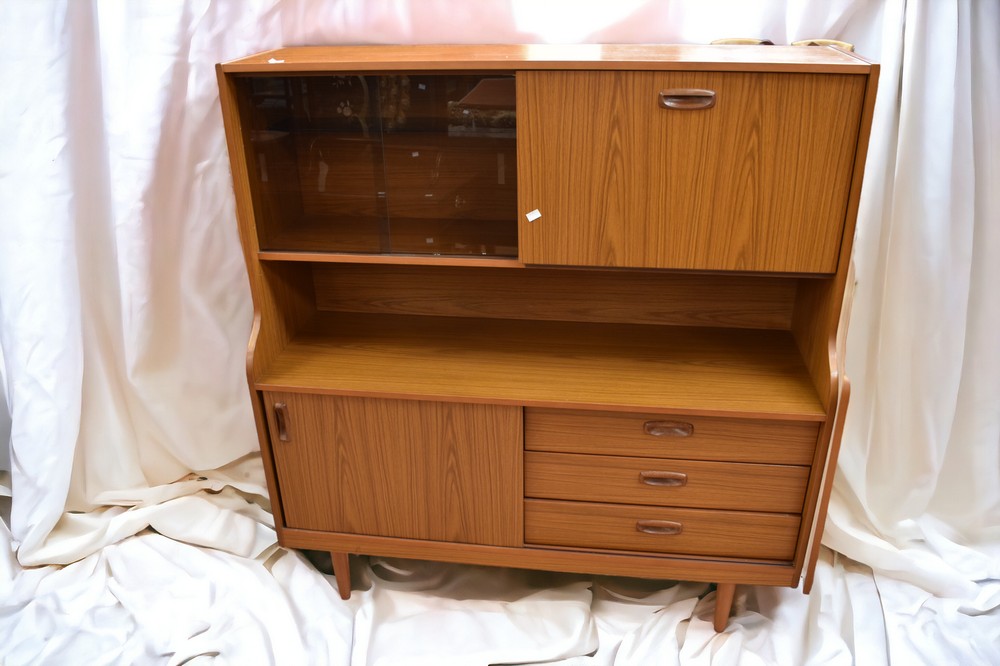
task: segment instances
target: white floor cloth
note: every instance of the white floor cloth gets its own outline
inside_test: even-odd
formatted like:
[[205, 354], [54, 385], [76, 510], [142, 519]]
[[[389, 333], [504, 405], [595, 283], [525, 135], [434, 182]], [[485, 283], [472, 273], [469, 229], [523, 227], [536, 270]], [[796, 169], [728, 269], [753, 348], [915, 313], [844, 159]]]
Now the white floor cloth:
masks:
[[[759, 2], [620, 0], [338, 0], [176, 0], [142, 4], [105, 0], [0, 0], [0, 439], [0, 664], [487, 664], [491, 663], [636, 664], [1000, 664], [1000, 237], [1000, 3], [990, 0], [763, 0]], [[242, 369], [252, 308], [234, 222], [234, 207], [213, 64], [278, 45], [374, 42], [694, 42], [751, 34], [781, 43], [809, 37], [845, 38], [883, 66], [856, 245], [857, 293], [847, 349], [853, 393], [825, 544], [825, 549], [811, 597], [790, 589], [739, 587], [733, 621], [722, 635], [710, 629], [714, 594], [708, 586], [356, 558], [355, 596], [343, 603], [327, 577], [298, 554], [276, 548]]]

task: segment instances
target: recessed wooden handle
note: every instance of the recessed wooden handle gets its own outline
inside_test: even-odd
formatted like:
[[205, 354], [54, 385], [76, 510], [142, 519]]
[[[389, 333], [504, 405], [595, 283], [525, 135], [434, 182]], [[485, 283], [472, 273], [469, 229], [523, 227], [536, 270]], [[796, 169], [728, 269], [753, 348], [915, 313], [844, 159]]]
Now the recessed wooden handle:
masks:
[[694, 434], [694, 427], [691, 423], [676, 421], [646, 421], [643, 426], [644, 432], [649, 435], [657, 437], [688, 437]]
[[687, 485], [687, 476], [685, 473], [666, 471], [641, 471], [639, 474], [639, 479], [641, 483], [652, 486], [674, 487]]
[[716, 91], [704, 89], [670, 89], [659, 92], [659, 106], [666, 109], [691, 110], [712, 108], [715, 104], [716, 98]]
[[287, 426], [288, 415], [286, 403], [280, 402], [274, 404], [274, 410], [275, 420], [278, 432], [279, 441], [286, 442], [290, 441]]
[[647, 534], [660, 535], [676, 535], [682, 533], [682, 524], [678, 522], [662, 520], [638, 520], [636, 523], [636, 530]]

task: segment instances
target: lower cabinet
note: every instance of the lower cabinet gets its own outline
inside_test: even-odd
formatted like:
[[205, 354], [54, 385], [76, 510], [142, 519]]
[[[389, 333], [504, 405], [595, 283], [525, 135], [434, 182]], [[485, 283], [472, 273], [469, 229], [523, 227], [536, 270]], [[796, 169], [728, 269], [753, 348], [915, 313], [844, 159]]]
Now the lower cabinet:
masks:
[[[794, 558], [811, 467], [802, 464], [815, 444], [817, 424], [528, 408], [516, 406], [274, 392], [264, 392], [282, 511], [287, 528], [327, 533], [523, 549], [527, 558], [533, 549], [549, 548], [673, 557], [702, 557], [790, 564]], [[752, 445], [756, 438], [765, 442], [768, 429], [786, 446], [761, 453]]]
[[495, 546], [520, 546], [522, 542], [522, 415], [521, 407], [290, 393], [264, 392], [282, 509], [287, 527], [328, 532]]
[[350, 596], [349, 552], [567, 571], [718, 581], [715, 629], [725, 627], [736, 582], [795, 585], [814, 452], [820, 427], [816, 422], [639, 413], [264, 391], [264, 401], [284, 545], [329, 549], [341, 596]]

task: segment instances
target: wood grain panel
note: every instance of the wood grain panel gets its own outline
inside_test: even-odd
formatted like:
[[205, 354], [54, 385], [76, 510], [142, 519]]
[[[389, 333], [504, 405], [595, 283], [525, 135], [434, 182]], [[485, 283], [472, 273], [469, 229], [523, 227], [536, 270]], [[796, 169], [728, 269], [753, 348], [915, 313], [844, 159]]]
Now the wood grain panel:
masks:
[[[515, 407], [336, 397], [266, 392], [269, 424], [287, 525], [291, 527], [408, 538], [510, 546], [520, 545], [521, 487], [521, 410]], [[287, 441], [281, 441], [273, 405], [287, 404]]]
[[852, 183], [838, 268], [835, 277], [825, 280], [802, 281], [797, 295], [792, 331], [816, 385], [821, 401], [832, 410], [831, 404], [836, 398], [835, 375], [838, 363], [836, 348], [837, 333], [845, 327], [844, 297], [848, 282], [855, 229], [878, 80], [879, 70], [877, 64], [868, 78], [858, 144], [852, 175]]
[[[578, 455], [527, 451], [524, 459], [525, 497], [645, 505], [792, 513], [801, 513], [809, 471], [808, 467], [650, 459], [612, 456]], [[676, 485], [656, 485], [662, 474], [671, 474]]]
[[799, 420], [822, 420], [826, 413], [819, 409], [816, 394], [788, 331], [771, 331], [410, 316], [319, 313], [312, 326], [292, 341], [258, 381], [258, 389], [436, 399], [552, 407], [602, 408], [621, 411], [680, 412], [695, 415], [743, 416]]
[[265, 270], [257, 261], [258, 246], [257, 217], [268, 215], [255, 198], [251, 175], [256, 169], [255, 151], [248, 148], [242, 117], [249, 113], [246, 109], [245, 89], [237, 85], [237, 81], [224, 75], [221, 68], [217, 68], [221, 104], [232, 171], [239, 234], [246, 264], [254, 307], [254, 320], [247, 351], [247, 376], [251, 391], [255, 380], [262, 367], [269, 364], [314, 310], [315, 299], [309, 272], [291, 267], [274, 267]]
[[291, 47], [267, 51], [222, 64], [222, 71], [236, 73], [319, 72], [326, 71], [393, 71], [577, 69], [681, 70], [748, 71], [867, 72], [871, 66], [861, 59], [833, 48], [821, 47], [680, 45], [612, 45], [590, 44], [562, 45], [488, 45], [325, 46]]
[[[813, 273], [833, 273], [837, 267], [866, 77], [791, 74], [699, 73], [522, 72], [518, 74], [520, 257], [527, 264], [576, 265]], [[670, 89], [708, 89], [716, 92], [714, 107], [696, 110], [660, 109], [659, 92]], [[529, 223], [523, 215], [537, 209], [542, 217]]]
[[[839, 396], [830, 441], [822, 467], [818, 464], [813, 466], [815, 471], [822, 469], [822, 474], [815, 474], [818, 484], [815, 490], [810, 493], [810, 499], [815, 498], [814, 502], [807, 502], [802, 514], [811, 520], [811, 534], [800, 536], [800, 548], [805, 566], [805, 572], [802, 590], [806, 594], [810, 593], [814, 581], [815, 569], [821, 548], [822, 538], [827, 518], [828, 505], [833, 488], [834, 480], [837, 469], [836, 463], [839, 453], [850, 395], [850, 382], [845, 375], [840, 383]], [[801, 548], [807, 540], [807, 548]]]
[[[739, 557], [785, 561], [792, 560], [800, 520], [798, 515], [749, 512], [650, 507], [530, 499], [524, 501], [525, 544], [529, 544], [655, 552], [660, 553]], [[663, 521], [680, 524], [680, 532], [676, 534], [649, 534], [637, 530], [637, 521]]]
[[793, 567], [786, 563], [683, 555], [679, 556], [588, 550], [584, 551], [552, 546], [548, 547], [530, 546], [515, 548], [404, 539], [293, 529], [287, 529], [282, 543], [288, 547], [332, 550], [389, 557], [430, 559], [436, 561], [609, 575], [712, 582], [731, 582], [745, 584], [795, 586], [798, 580]]
[[505, 270], [484, 268], [428, 267], [325, 265], [314, 268], [318, 309], [323, 310], [368, 313], [433, 315], [460, 317], [483, 317], [588, 322], [661, 324], [777, 329], [790, 327], [796, 280], [750, 276], [700, 275], [628, 271], [586, 271], [546, 269]]
[[[574, 453], [753, 463], [773, 463], [789, 465], [810, 465], [813, 460], [820, 424], [808, 421], [777, 421], [700, 417], [687, 414], [643, 414], [530, 408], [525, 410], [525, 446], [527, 450]], [[687, 437], [649, 435], [643, 425], [648, 421], [659, 421], [666, 419], [691, 424], [692, 433]]]

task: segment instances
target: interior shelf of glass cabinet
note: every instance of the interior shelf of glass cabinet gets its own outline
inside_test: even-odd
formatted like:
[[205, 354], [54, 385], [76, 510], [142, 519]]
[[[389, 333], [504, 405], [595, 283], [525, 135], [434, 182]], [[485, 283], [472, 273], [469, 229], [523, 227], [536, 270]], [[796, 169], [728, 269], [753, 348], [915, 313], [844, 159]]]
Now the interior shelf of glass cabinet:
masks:
[[292, 251], [260, 251], [257, 257], [262, 261], [285, 262], [363, 264], [398, 265], [491, 267], [492, 268], [524, 268], [524, 264], [514, 257], [481, 257], [457, 255], [380, 254]]
[[416, 254], [450, 256], [471, 256], [513, 258], [517, 256], [517, 231], [515, 222], [486, 222], [479, 220], [394, 219], [387, 224], [389, 251], [382, 252], [379, 222], [376, 218], [304, 216], [294, 223], [273, 231], [261, 251], [266, 252], [294, 251], [369, 254]]
[[280, 352], [254, 382], [257, 389], [561, 407], [572, 407], [812, 420], [823, 420], [825, 412], [790, 332], [696, 327], [584, 323], [425, 316], [321, 313]]

